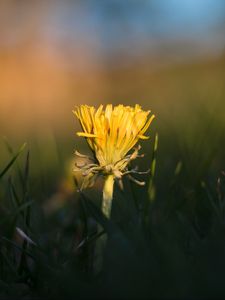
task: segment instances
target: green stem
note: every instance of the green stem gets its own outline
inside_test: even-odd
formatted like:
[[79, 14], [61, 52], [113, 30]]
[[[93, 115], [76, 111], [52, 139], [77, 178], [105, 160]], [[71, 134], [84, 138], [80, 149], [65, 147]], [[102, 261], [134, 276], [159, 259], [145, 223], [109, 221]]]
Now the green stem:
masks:
[[111, 213], [111, 209], [113, 196], [114, 178], [114, 175], [108, 175], [105, 180], [104, 186], [103, 189], [103, 196], [102, 207], [102, 211], [107, 218], [110, 218]]
[[[104, 215], [108, 218], [110, 218], [111, 214], [111, 209], [113, 196], [114, 176], [112, 175], [108, 175], [105, 180], [103, 190], [102, 211]], [[104, 253], [106, 248], [107, 240], [107, 236], [105, 232], [104, 234], [97, 239], [95, 249], [95, 259], [93, 265], [95, 274], [99, 274], [102, 270], [103, 266]], [[102, 228], [100, 224], [98, 224], [98, 232], [102, 232]]]

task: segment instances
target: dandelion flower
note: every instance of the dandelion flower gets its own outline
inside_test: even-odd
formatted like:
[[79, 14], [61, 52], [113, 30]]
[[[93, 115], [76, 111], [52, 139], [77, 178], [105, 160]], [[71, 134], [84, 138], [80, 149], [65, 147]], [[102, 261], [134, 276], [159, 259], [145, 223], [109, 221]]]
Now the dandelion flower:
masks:
[[[76, 165], [75, 171], [81, 170], [84, 177], [83, 183], [81, 189], [88, 187], [93, 185], [98, 175], [103, 175], [105, 179], [103, 193], [102, 212], [109, 218], [110, 216], [114, 182], [117, 179], [122, 187], [122, 182], [121, 180], [124, 175], [128, 175], [130, 179], [139, 184], [145, 184], [142, 182], [138, 181], [131, 176], [132, 173], [139, 173], [135, 170], [129, 170], [128, 167], [129, 162], [143, 155], [139, 155], [140, 146], [134, 148], [139, 139], [148, 139], [148, 137], [144, 135], [154, 118], [154, 114], [149, 117], [151, 111], [144, 111], [137, 103], [134, 107], [121, 105], [113, 106], [112, 104], [108, 104], [105, 108], [101, 104], [97, 110], [94, 106], [82, 105], [76, 108], [73, 112], [79, 120], [83, 131], [77, 133], [78, 136], [85, 137], [94, 155], [94, 158], [91, 163], [86, 164]], [[85, 156], [76, 151], [76, 154], [81, 157], [88, 158]], [[128, 153], [133, 147], [134, 149], [133, 153], [129, 154]]]

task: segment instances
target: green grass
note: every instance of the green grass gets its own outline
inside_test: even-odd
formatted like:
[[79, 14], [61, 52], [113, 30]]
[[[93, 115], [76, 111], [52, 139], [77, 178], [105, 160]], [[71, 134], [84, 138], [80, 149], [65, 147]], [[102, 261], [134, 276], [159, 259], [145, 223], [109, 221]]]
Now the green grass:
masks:
[[[1, 213], [0, 230], [0, 277], [1, 297], [5, 299], [17, 296], [34, 298], [75, 297], [94, 297], [105, 296], [113, 298], [141, 297], [152, 298], [173, 298], [224, 297], [225, 293], [223, 281], [225, 273], [224, 237], [225, 229], [225, 173], [218, 174], [218, 179], [214, 176], [204, 176], [211, 166], [208, 154], [201, 157], [205, 162], [200, 161], [198, 149], [193, 153], [193, 160], [187, 158], [190, 153], [187, 149], [178, 150], [167, 166], [162, 167], [165, 151], [159, 152], [165, 142], [159, 134], [159, 143], [157, 151], [157, 136], [140, 167], [151, 165], [150, 175], [144, 175], [149, 184], [143, 188], [125, 180], [125, 192], [116, 187], [111, 220], [105, 219], [100, 210], [101, 189], [96, 191], [96, 200], [92, 196], [92, 190], [82, 193], [71, 192], [52, 185], [46, 188], [46, 179], [38, 181], [38, 186], [31, 186], [38, 174], [32, 171], [31, 161], [32, 153], [23, 145], [16, 153], [8, 143], [4, 142], [10, 158], [1, 168], [1, 196], [0, 209]], [[108, 240], [102, 272], [96, 275], [93, 269], [95, 241], [101, 236], [97, 231], [98, 222], [108, 234]], [[51, 167], [46, 175], [48, 184], [66, 176], [62, 168], [53, 175]], [[47, 211], [45, 205], [52, 201], [61, 203]], [[197, 170], [193, 168], [197, 158], [202, 170]]]

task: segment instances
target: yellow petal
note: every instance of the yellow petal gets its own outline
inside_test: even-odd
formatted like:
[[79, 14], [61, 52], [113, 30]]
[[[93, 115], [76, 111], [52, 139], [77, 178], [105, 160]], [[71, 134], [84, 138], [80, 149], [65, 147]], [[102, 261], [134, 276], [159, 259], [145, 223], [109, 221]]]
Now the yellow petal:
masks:
[[87, 137], [90, 138], [88, 137], [92, 138], [99, 137], [95, 134], [88, 133], [82, 132], [77, 132], [77, 135], [83, 137], [81, 136], [86, 137]]

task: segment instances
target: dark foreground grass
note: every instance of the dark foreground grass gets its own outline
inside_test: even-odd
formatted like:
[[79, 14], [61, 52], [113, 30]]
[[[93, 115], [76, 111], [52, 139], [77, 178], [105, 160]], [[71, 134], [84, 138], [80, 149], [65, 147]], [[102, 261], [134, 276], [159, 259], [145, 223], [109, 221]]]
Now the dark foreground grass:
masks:
[[[153, 149], [150, 175], [146, 177], [147, 185], [143, 188], [125, 180], [124, 192], [115, 187], [111, 221], [107, 220], [100, 211], [101, 189], [101, 179], [96, 183], [96, 188], [80, 193], [76, 192], [76, 179], [72, 189], [65, 184], [52, 191], [52, 187], [48, 189], [41, 179], [35, 187], [35, 179], [31, 172], [30, 150], [24, 145], [16, 153], [6, 140], [6, 146], [11, 158], [1, 169], [0, 190], [0, 299], [50, 299], [61, 298], [76, 299], [88, 297], [95, 298], [103, 297], [110, 298], [191, 299], [225, 298], [225, 173], [221, 172], [217, 177], [204, 176], [207, 172], [207, 162], [201, 164], [200, 157], [198, 172], [193, 169], [197, 161], [187, 160], [187, 153], [183, 150], [179, 160], [175, 159], [164, 173], [166, 180], [154, 176], [160, 166], [156, 158], [157, 146], [156, 139]], [[95, 273], [95, 243], [105, 231], [109, 235], [101, 273]], [[97, 232], [98, 224], [102, 226], [104, 232]], [[56, 180], [57, 175], [51, 174], [52, 181]], [[160, 155], [160, 144], [157, 156]]]

